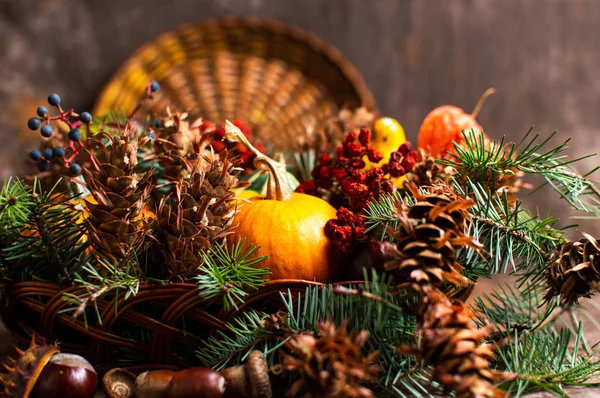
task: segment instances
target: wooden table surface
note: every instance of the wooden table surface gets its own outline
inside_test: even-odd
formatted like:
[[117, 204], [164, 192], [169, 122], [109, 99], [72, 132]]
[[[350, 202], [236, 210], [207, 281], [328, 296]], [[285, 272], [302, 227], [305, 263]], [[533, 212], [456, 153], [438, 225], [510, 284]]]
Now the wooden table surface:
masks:
[[[68, 107], [88, 109], [113, 72], [138, 47], [155, 36], [184, 22], [198, 22], [205, 18], [232, 14], [251, 15], [280, 20], [313, 32], [340, 49], [364, 76], [384, 114], [398, 118], [414, 143], [420, 123], [430, 110], [440, 105], [453, 104], [471, 110], [480, 94], [491, 85], [499, 92], [489, 99], [478, 119], [490, 135], [519, 139], [532, 125], [545, 136], [558, 129], [556, 142], [573, 136], [569, 154], [578, 156], [598, 152], [600, 127], [600, 31], [600, 3], [596, 0], [459, 0], [451, 1], [393, 0], [0, 0], [0, 111], [0, 163], [0, 178], [11, 176], [15, 163], [22, 162], [38, 137], [25, 129], [26, 121], [51, 91], [60, 93]], [[570, 224], [568, 206], [546, 190], [524, 199], [527, 204], [562, 217], [562, 225]], [[600, 233], [600, 225], [594, 221], [581, 222], [581, 229], [594, 234]], [[584, 169], [598, 164], [598, 157], [585, 161]], [[0, 334], [0, 348], [11, 341], [6, 335]]]

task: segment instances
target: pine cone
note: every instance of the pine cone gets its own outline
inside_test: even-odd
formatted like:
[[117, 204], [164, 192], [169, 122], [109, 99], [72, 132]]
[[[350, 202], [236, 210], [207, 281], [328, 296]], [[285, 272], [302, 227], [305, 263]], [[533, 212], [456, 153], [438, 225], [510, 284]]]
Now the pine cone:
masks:
[[547, 280], [550, 286], [544, 299], [549, 300], [556, 296], [560, 296], [560, 299], [563, 305], [577, 304], [580, 298], [589, 298], [596, 291], [600, 288], [600, 246], [595, 238], [584, 232], [581, 232], [585, 237], [576, 242], [566, 242], [561, 245], [551, 259], [551, 262], [546, 271]]
[[385, 265], [385, 270], [393, 272], [398, 283], [409, 283], [411, 288], [417, 291], [426, 292], [433, 287], [441, 287], [447, 282], [457, 286], [468, 286], [469, 280], [460, 273], [464, 269], [456, 260], [456, 253], [458, 249], [468, 246], [479, 250], [482, 246], [476, 239], [465, 234], [466, 222], [470, 216], [468, 209], [474, 205], [473, 201], [462, 198], [453, 193], [449, 187], [444, 185], [435, 185], [428, 194], [421, 194], [415, 184], [409, 183], [407, 185], [417, 201], [414, 205], [407, 205], [399, 204], [398, 210], [398, 216], [401, 222], [401, 227], [397, 234], [397, 248], [389, 247], [388, 254], [394, 256], [394, 260], [388, 261]]
[[438, 181], [439, 178], [442, 173], [442, 166], [435, 162], [435, 158], [428, 155], [421, 149], [419, 157], [419, 161], [410, 172], [406, 174], [406, 179], [418, 186], [431, 186]]
[[[98, 256], [114, 262], [115, 258], [126, 261], [132, 258], [141, 247], [150, 229], [143, 211], [148, 203], [153, 186], [151, 182], [152, 171], [136, 173], [138, 147], [143, 146], [147, 141], [147, 137], [139, 141], [135, 137], [134, 129], [129, 123], [121, 136], [112, 136], [106, 133], [100, 133], [88, 141], [88, 146], [95, 144], [97, 150], [87, 150], [93, 167], [83, 169], [84, 178], [91, 197], [86, 198], [85, 203], [89, 216], [84, 219], [89, 232], [90, 240]], [[103, 138], [108, 140], [108, 144], [102, 143]]]
[[333, 398], [356, 397], [368, 398], [376, 396], [363, 384], [376, 382], [379, 368], [375, 361], [379, 353], [375, 352], [365, 355], [361, 352], [368, 337], [368, 331], [347, 333], [347, 322], [337, 329], [333, 323], [328, 322], [318, 324], [319, 338], [306, 334], [298, 334], [287, 342], [286, 347], [291, 350], [293, 355], [282, 354], [281, 366], [284, 370], [299, 372], [300, 378], [291, 387], [287, 396], [297, 396], [302, 393], [304, 397], [329, 397]]
[[168, 117], [160, 120], [160, 124], [153, 129], [158, 134], [154, 142], [155, 152], [149, 156], [158, 160], [163, 167], [165, 177], [172, 180], [176, 180], [188, 178], [191, 170], [201, 158], [209, 153], [205, 148], [204, 142], [207, 137], [203, 137], [201, 130], [202, 123], [202, 119], [197, 119], [191, 125], [187, 118], [187, 113], [172, 113], [167, 109]]
[[201, 262], [199, 255], [200, 251], [222, 241], [225, 236], [231, 233], [232, 223], [235, 211], [230, 204], [236, 196], [231, 190], [237, 186], [238, 180], [234, 173], [236, 169], [236, 159], [219, 160], [217, 154], [211, 158], [207, 157], [193, 169], [189, 179], [179, 181], [176, 185], [174, 192], [161, 199], [157, 212], [159, 227], [159, 237], [163, 245], [163, 256], [171, 271], [172, 275], [185, 278], [196, 274]]
[[456, 391], [456, 398], [497, 398], [506, 396], [506, 392], [494, 387], [495, 383], [508, 377], [506, 373], [490, 370], [490, 362], [495, 356], [491, 346], [482, 342], [491, 334], [488, 328], [478, 329], [473, 319], [475, 315], [470, 308], [462, 303], [453, 305], [445, 295], [438, 290], [432, 290], [427, 299], [422, 325], [419, 331], [421, 338], [421, 344], [418, 350], [418, 354], [426, 364], [433, 367], [432, 378], [446, 387], [447, 390]]

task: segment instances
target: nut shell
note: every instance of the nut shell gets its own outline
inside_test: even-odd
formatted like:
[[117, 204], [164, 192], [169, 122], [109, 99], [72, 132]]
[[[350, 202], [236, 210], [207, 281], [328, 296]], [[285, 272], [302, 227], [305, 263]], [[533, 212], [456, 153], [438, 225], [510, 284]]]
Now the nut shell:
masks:
[[167, 398], [221, 398], [225, 391], [225, 379], [220, 373], [208, 368], [198, 367], [183, 370], [175, 373], [168, 387], [167, 394]]
[[140, 374], [135, 380], [135, 392], [137, 398], [163, 398], [167, 397], [167, 390], [175, 372], [171, 370], [155, 370], [153, 371], [148, 371]]
[[98, 384], [98, 377], [96, 372], [90, 363], [81, 356], [70, 354], [58, 353], [51, 357], [49, 361], [40, 374], [31, 395], [32, 398], [52, 397], [69, 398], [93, 398], [97, 390]]
[[7, 371], [3, 374], [0, 374], [0, 396], [13, 397], [29, 397], [42, 371], [53, 355], [60, 351], [57, 345], [36, 345], [34, 336], [28, 349], [24, 351], [16, 349], [20, 357], [15, 359], [9, 358], [2, 368]]

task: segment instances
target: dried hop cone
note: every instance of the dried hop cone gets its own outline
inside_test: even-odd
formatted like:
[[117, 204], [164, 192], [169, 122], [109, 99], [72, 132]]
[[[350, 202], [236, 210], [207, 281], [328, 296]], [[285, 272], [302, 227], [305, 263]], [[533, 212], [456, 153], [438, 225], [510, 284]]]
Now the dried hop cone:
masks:
[[217, 155], [203, 158], [192, 170], [189, 179], [179, 181], [175, 187], [174, 192], [161, 199], [157, 210], [159, 239], [163, 244], [163, 256], [173, 276], [186, 278], [195, 275], [201, 263], [199, 255], [200, 251], [222, 241], [231, 231], [235, 208], [231, 205], [236, 195], [231, 191], [238, 186], [236, 159], [227, 158], [220, 160]]
[[[89, 140], [96, 147], [88, 151], [92, 167], [83, 169], [83, 176], [91, 195], [85, 199], [85, 206], [89, 215], [85, 220], [89, 232], [90, 240], [97, 254], [112, 261], [115, 259], [128, 260], [139, 250], [150, 231], [145, 212], [153, 185], [151, 180], [152, 171], [140, 172], [136, 171], [138, 148], [146, 143], [148, 138], [137, 139], [132, 125], [128, 123], [123, 134], [118, 136], [112, 136], [107, 133], [100, 133]], [[101, 142], [104, 137], [108, 143]]]
[[288, 341], [286, 347], [291, 351], [292, 355], [282, 354], [281, 368], [286, 371], [294, 371], [299, 373], [299, 379], [293, 384], [288, 392], [287, 396], [320, 397], [342, 398], [347, 397], [375, 397], [374, 393], [364, 385], [370, 383], [375, 383], [380, 369], [375, 362], [379, 352], [373, 352], [366, 355], [362, 351], [368, 337], [368, 331], [355, 332], [347, 333], [347, 322], [338, 328], [331, 322], [318, 324], [319, 337], [306, 334], [298, 334]]
[[596, 291], [600, 288], [600, 246], [595, 238], [585, 232], [581, 232], [585, 237], [575, 242], [566, 242], [561, 245], [551, 259], [551, 262], [546, 271], [546, 276], [550, 287], [546, 294], [545, 299], [549, 300], [556, 296], [560, 296], [561, 302], [566, 305], [573, 304], [577, 304], [580, 298], [589, 298]]
[[437, 185], [431, 188], [429, 193], [423, 195], [413, 183], [408, 183], [407, 186], [415, 197], [416, 203], [412, 205], [398, 204], [397, 212], [401, 226], [397, 235], [397, 247], [390, 247], [387, 253], [395, 258], [385, 264], [385, 270], [393, 272], [398, 283], [409, 283], [414, 290], [426, 292], [433, 287], [442, 287], [447, 281], [455, 286], [467, 286], [469, 282], [461, 273], [463, 268], [456, 260], [456, 253], [458, 249], [468, 246], [477, 249], [481, 249], [481, 244], [474, 238], [465, 234], [466, 223], [469, 217], [468, 209], [474, 205], [473, 201], [465, 199], [453, 193], [447, 185]]
[[[420, 347], [411, 353], [418, 355], [428, 365], [433, 367], [432, 378], [446, 387], [446, 392], [455, 391], [457, 398], [497, 398], [506, 396], [505, 391], [495, 388], [494, 384], [508, 377], [508, 374], [490, 369], [490, 361], [495, 358], [492, 346], [483, 342], [490, 334], [490, 328], [479, 329], [474, 321], [474, 314], [470, 307], [463, 304], [452, 304], [446, 295], [438, 290], [432, 290], [427, 298], [423, 315], [423, 322], [419, 332], [421, 339]], [[405, 355], [409, 350], [402, 350]]]

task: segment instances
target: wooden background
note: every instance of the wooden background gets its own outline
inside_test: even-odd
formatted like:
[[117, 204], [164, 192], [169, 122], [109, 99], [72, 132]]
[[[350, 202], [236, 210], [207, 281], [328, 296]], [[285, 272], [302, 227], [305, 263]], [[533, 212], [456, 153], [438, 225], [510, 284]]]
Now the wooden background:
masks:
[[[569, 154], [580, 156], [598, 151], [600, 128], [600, 23], [600, 2], [594, 0], [265, 0], [0, 0], [0, 162], [0, 179], [12, 175], [13, 165], [24, 160], [38, 136], [26, 131], [26, 121], [51, 91], [60, 93], [66, 106], [82, 110], [91, 108], [96, 96], [115, 70], [138, 47], [155, 36], [184, 22], [197, 22], [208, 17], [234, 14], [251, 15], [279, 20], [313, 32], [339, 49], [359, 70], [372, 90], [383, 113], [396, 118], [404, 125], [409, 139], [415, 142], [420, 123], [430, 110], [440, 105], [451, 104], [471, 110], [481, 93], [491, 86], [497, 87], [498, 93], [489, 99], [478, 119], [489, 135], [498, 137], [505, 134], [513, 140], [518, 139], [532, 126], [544, 136], [558, 130], [556, 142], [573, 136]], [[526, 203], [563, 218], [562, 224], [570, 224], [568, 207], [546, 189], [525, 199]], [[600, 225], [588, 220], [581, 228], [594, 234], [600, 233]], [[599, 160], [595, 157], [583, 163], [581, 171], [594, 167]]]

